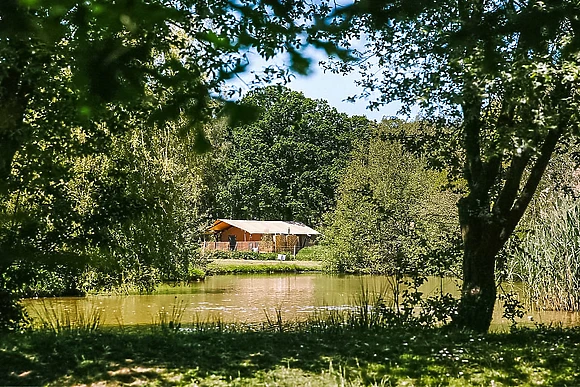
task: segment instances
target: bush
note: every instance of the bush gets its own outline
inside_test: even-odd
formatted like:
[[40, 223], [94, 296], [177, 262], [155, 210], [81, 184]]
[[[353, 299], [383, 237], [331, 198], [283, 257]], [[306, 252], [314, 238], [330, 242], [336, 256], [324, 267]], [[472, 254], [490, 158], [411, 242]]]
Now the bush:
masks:
[[[206, 251], [203, 257], [209, 260], [220, 259], [227, 259], [250, 260], [278, 260], [278, 253], [263, 253], [248, 251], [221, 251], [213, 250], [211, 251]], [[292, 260], [292, 253], [283, 253], [286, 254], [286, 260]]]
[[15, 295], [4, 289], [0, 291], [0, 332], [14, 331], [25, 328], [28, 324], [28, 317], [24, 309], [17, 299]]
[[197, 281], [205, 279], [206, 275], [206, 271], [199, 268], [193, 267], [192, 266], [189, 270], [188, 277], [188, 281]]

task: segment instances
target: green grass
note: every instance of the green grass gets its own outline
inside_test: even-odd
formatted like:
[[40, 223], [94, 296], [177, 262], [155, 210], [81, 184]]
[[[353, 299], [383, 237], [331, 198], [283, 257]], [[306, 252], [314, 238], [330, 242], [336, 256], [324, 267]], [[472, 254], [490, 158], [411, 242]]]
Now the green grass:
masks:
[[580, 330], [540, 329], [482, 335], [451, 333], [438, 329], [408, 330], [366, 330], [336, 327], [302, 326], [286, 331], [275, 331], [231, 328], [219, 324], [208, 330], [192, 329], [169, 331], [157, 328], [84, 330], [55, 332], [46, 330], [0, 336], [0, 385], [37, 385], [60, 386], [96, 384], [110, 386], [129, 385], [198, 386], [289, 386], [308, 385], [312, 386], [365, 385], [390, 386], [530, 386], [534, 385], [573, 386], [580, 384]]
[[320, 261], [324, 260], [324, 256], [326, 247], [319, 245], [314, 245], [312, 246], [306, 247], [300, 250], [296, 255], [296, 260], [305, 261]]
[[[278, 253], [269, 253], [246, 251], [230, 251], [208, 250], [203, 255], [207, 260], [222, 259], [249, 260], [277, 260], [278, 256]], [[291, 253], [285, 253], [286, 255], [291, 257]]]
[[319, 262], [301, 261], [271, 261], [251, 260], [221, 259], [217, 259], [208, 264], [207, 269], [208, 274], [237, 274], [246, 273], [250, 274], [283, 273], [310, 272], [322, 270], [322, 266]]

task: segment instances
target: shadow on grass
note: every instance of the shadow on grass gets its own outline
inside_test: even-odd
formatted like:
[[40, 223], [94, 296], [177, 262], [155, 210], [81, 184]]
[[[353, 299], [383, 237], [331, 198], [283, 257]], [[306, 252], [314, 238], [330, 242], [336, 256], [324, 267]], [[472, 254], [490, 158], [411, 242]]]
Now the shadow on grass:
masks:
[[580, 385], [580, 373], [576, 365], [580, 362], [580, 330], [540, 329], [479, 336], [435, 330], [354, 330], [342, 329], [322, 331], [266, 332], [164, 332], [158, 329], [103, 329], [92, 333], [74, 331], [57, 333], [38, 331], [0, 337], [0, 385], [77, 385], [81, 384], [120, 385], [130, 384], [183, 385], [340, 385], [395, 385], [407, 383], [411, 385], [500, 385], [513, 386], [543, 384], [559, 386]]

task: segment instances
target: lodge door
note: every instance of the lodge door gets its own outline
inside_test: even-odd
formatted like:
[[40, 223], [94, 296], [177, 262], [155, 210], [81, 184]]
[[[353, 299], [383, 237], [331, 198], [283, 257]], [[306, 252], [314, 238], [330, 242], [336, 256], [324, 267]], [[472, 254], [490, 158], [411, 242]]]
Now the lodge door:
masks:
[[230, 251], [235, 251], [236, 245], [236, 236], [234, 235], [230, 235], [228, 236], [229, 244]]

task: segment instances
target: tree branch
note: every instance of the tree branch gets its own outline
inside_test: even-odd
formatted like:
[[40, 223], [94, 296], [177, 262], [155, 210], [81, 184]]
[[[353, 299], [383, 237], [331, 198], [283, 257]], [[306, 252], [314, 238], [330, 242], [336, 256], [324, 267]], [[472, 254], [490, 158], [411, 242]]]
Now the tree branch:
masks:
[[475, 196], [479, 197], [482, 192], [483, 185], [481, 179], [485, 180], [482, 172], [481, 150], [480, 143], [481, 121], [480, 115], [481, 111], [481, 97], [478, 96], [477, 87], [475, 81], [471, 81], [466, 85], [464, 94], [466, 97], [463, 104], [464, 124], [464, 144], [466, 155], [465, 175], [469, 185], [470, 190]]
[[[478, 80], [475, 74], [466, 72], [463, 82], [464, 86], [463, 91], [463, 100], [462, 104], [464, 127], [464, 146], [466, 159], [465, 170], [464, 174], [467, 180], [472, 198], [479, 200], [485, 197], [486, 192], [483, 188], [485, 187], [485, 177], [483, 173], [483, 164], [481, 158], [481, 149], [480, 138], [482, 126], [481, 116], [482, 102], [481, 93], [478, 86]], [[479, 24], [482, 16], [482, 1], [468, 2], [459, 1], [459, 15], [462, 23], [461, 30], [468, 31], [474, 26]], [[466, 46], [465, 56], [468, 57], [472, 56], [476, 50], [477, 42], [476, 38], [470, 38]]]
[[504, 185], [494, 206], [492, 212], [495, 215], [499, 218], [502, 218], [506, 216], [510, 210], [518, 194], [523, 174], [531, 158], [531, 149], [526, 149], [520, 154], [513, 157], [511, 164], [508, 170], [506, 179]]
[[547, 167], [558, 142], [568, 123], [568, 119], [561, 121], [556, 129], [549, 131], [543, 144], [539, 155], [532, 169], [525, 185], [521, 192], [520, 196], [515, 203], [508, 216], [500, 237], [503, 241], [507, 240], [517, 225], [529, 205]]
[[484, 186], [481, 188], [487, 192], [491, 189], [500, 171], [501, 166], [503, 159], [503, 155], [500, 153], [491, 156], [488, 160], [484, 165], [484, 174], [485, 178], [483, 182]]

